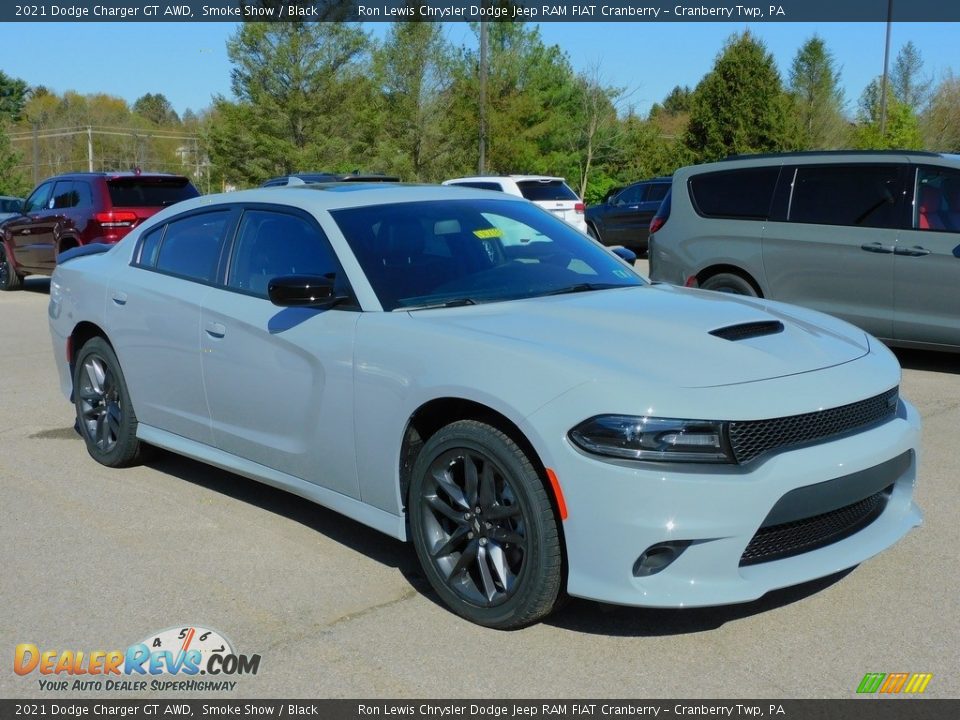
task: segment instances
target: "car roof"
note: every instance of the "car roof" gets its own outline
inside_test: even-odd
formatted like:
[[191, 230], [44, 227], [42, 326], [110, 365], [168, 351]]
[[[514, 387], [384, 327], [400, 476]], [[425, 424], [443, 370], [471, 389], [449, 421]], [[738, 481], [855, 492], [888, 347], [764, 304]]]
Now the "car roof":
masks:
[[[282, 205], [312, 211], [326, 211], [344, 208], [426, 201], [464, 199], [491, 200], [491, 192], [465, 187], [395, 183], [373, 183], [344, 182], [265, 187], [203, 196], [179, 202], [154, 217], [167, 217], [197, 208], [238, 203], [256, 203]], [[502, 201], [526, 203], [522, 198], [504, 194], [497, 197]]]
[[783, 165], [861, 164], [879, 162], [934, 164], [960, 168], [960, 155], [914, 150], [838, 150], [836, 151], [806, 151], [741, 155], [733, 156], [707, 164], [688, 166], [677, 171], [674, 177], [679, 178], [697, 173], [755, 167], [777, 167]]
[[75, 178], [103, 178], [107, 179], [132, 178], [160, 178], [184, 180], [190, 179], [183, 175], [159, 172], [115, 171], [85, 172], [77, 171], [63, 173], [43, 179], [39, 184], [53, 180]]
[[464, 177], [454, 178], [444, 181], [448, 183], [468, 181], [481, 182], [502, 179], [510, 179], [517, 182], [528, 181], [561, 181], [565, 182], [565, 178], [557, 176], [535, 175], [526, 175], [513, 174], [509, 175], [488, 175]]

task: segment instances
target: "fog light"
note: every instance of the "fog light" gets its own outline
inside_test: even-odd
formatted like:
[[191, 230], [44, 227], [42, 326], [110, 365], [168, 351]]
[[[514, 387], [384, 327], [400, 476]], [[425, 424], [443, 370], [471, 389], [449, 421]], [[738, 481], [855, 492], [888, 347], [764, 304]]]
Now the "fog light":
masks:
[[652, 545], [639, 556], [633, 567], [633, 576], [638, 577], [647, 577], [659, 573], [675, 561], [691, 543], [691, 541], [674, 541]]

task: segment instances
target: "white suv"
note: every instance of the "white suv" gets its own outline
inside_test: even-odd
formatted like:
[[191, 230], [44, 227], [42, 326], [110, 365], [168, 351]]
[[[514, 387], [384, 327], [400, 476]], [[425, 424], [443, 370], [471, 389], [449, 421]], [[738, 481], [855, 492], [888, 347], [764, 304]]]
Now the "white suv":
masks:
[[481, 176], [457, 178], [444, 181], [442, 185], [452, 185], [498, 191], [524, 198], [556, 215], [577, 229], [586, 234], [587, 230], [585, 219], [585, 205], [577, 195], [561, 177], [534, 175], [510, 175], [508, 176]]

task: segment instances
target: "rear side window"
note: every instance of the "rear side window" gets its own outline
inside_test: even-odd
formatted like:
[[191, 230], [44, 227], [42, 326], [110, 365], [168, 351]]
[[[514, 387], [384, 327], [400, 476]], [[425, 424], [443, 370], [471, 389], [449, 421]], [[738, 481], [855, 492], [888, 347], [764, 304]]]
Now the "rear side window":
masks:
[[763, 167], [708, 173], [693, 176], [689, 181], [690, 193], [695, 209], [699, 215], [711, 218], [725, 218], [763, 220], [768, 219], [774, 191], [780, 171], [779, 167]]
[[531, 201], [549, 201], [554, 200], [569, 201], [575, 201], [579, 200], [578, 196], [561, 180], [542, 181], [532, 180], [527, 181], [521, 181], [517, 183], [523, 197]]
[[879, 228], [895, 228], [899, 226], [898, 198], [902, 195], [902, 184], [899, 167], [895, 165], [847, 165], [837, 166], [798, 167], [793, 185], [793, 192], [789, 203], [788, 220], [792, 222]]
[[647, 202], [662, 201], [670, 189], [671, 185], [668, 183], [656, 183], [648, 186], [647, 194], [644, 199]]
[[52, 209], [67, 209], [75, 207], [79, 204], [79, 194], [77, 188], [78, 183], [71, 181], [58, 181], [54, 188], [52, 199]]
[[215, 280], [224, 236], [230, 215], [230, 211], [219, 211], [194, 215], [173, 221], [168, 224], [158, 252], [155, 267], [159, 271], [202, 282], [211, 283]]
[[918, 168], [914, 205], [913, 228], [920, 230], [951, 232], [960, 232], [960, 170], [938, 167], [924, 167]]
[[469, 187], [476, 189], [499, 191], [503, 192], [503, 188], [498, 183], [490, 182], [478, 182], [471, 181], [467, 182], [450, 183], [451, 185]]
[[188, 179], [180, 177], [162, 178], [155, 178], [123, 177], [109, 180], [107, 184], [113, 207], [165, 207], [180, 201], [199, 196], [198, 192]]

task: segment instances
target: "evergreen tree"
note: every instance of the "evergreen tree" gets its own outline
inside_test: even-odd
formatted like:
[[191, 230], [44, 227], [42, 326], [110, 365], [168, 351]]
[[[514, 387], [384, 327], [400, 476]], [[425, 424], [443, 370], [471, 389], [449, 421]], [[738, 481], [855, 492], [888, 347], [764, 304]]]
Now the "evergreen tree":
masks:
[[923, 63], [920, 51], [910, 40], [902, 47], [897, 56], [890, 77], [892, 91], [897, 100], [915, 113], [920, 111], [929, 97], [931, 80], [922, 75]]
[[0, 115], [0, 195], [25, 196], [30, 188], [22, 172], [18, 167], [21, 162], [21, 155], [13, 149], [12, 144], [7, 134], [7, 123]]
[[843, 114], [843, 92], [840, 86], [840, 73], [834, 68], [834, 61], [823, 40], [816, 35], [804, 43], [793, 60], [790, 73], [789, 91], [792, 98], [798, 135], [797, 140], [799, 147], [806, 149], [835, 149], [844, 146], [847, 135], [847, 124]]
[[747, 31], [730, 39], [712, 69], [697, 86], [691, 99], [691, 116], [684, 138], [684, 144], [698, 161], [712, 161], [734, 154], [788, 150], [794, 145], [787, 98], [772, 57], [763, 44]]

